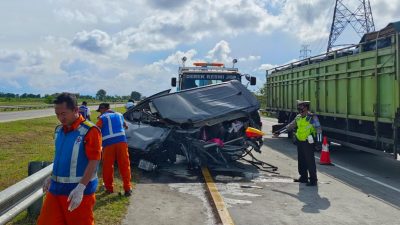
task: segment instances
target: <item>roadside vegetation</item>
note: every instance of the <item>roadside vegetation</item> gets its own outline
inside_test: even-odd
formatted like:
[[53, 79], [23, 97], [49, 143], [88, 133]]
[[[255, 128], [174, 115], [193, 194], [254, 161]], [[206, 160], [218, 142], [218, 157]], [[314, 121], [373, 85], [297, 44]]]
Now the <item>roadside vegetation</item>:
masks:
[[23, 105], [41, 105], [46, 104], [43, 99], [39, 99], [29, 98], [25, 99], [17, 98], [8, 98], [0, 97], [0, 106], [6, 106]]
[[266, 84], [265, 84], [255, 92], [254, 93], [254, 94], [259, 102], [260, 104], [260, 109], [265, 109], [266, 107], [266, 95], [267, 93]]
[[[0, 153], [0, 191], [21, 180], [28, 175], [28, 163], [31, 161], [52, 161], [54, 153], [53, 136], [54, 128], [59, 122], [54, 115], [49, 117], [11, 122], [0, 123]], [[101, 164], [99, 170], [99, 188], [95, 195], [97, 199], [94, 212], [95, 216], [95, 223], [99, 225], [105, 225], [120, 224], [126, 212], [129, 201], [129, 199], [118, 193], [106, 195], [101, 185], [103, 183], [101, 177]], [[36, 218], [32, 218], [25, 211], [11, 222], [7, 224], [12, 225], [31, 225], [36, 224]], [[122, 182], [116, 170], [116, 190], [123, 191]], [[98, 115], [96, 111], [92, 111], [91, 119], [95, 122]], [[115, 111], [124, 112], [125, 110], [122, 106]]]
[[[28, 105], [35, 105], [52, 104], [54, 99], [59, 93], [41, 95], [39, 94], [27, 94], [29, 93], [20, 94], [8, 93], [0, 92], [0, 106]], [[82, 95], [78, 93], [75, 93], [78, 99], [79, 103], [85, 100], [89, 104], [96, 104], [102, 102], [108, 102], [112, 103], [121, 102], [126, 102], [131, 99], [138, 101], [146, 97], [141, 95], [141, 93], [136, 91], [132, 91], [130, 95], [121, 96], [117, 95], [107, 95], [107, 92], [103, 89], [97, 91], [96, 96], [86, 95]]]

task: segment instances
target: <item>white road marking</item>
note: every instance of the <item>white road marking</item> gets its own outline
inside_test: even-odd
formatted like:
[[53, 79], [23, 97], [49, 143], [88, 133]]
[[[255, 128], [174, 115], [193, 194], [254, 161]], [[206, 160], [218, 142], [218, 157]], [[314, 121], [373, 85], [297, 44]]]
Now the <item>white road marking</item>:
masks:
[[[362, 177], [368, 180], [381, 185], [385, 187], [400, 193], [400, 189], [397, 188], [382, 182], [375, 179], [367, 176], [358, 172], [354, 171], [343, 166], [339, 165], [336, 163], [335, 162], [335, 166], [344, 170], [355, 175]], [[273, 125], [277, 124], [277, 122], [273, 122], [265, 119], [262, 119], [263, 124], [264, 123], [267, 123]], [[320, 159], [319, 157], [315, 156], [315, 158]]]
[[[372, 178], [360, 173], [347, 168], [343, 166], [339, 165], [336, 163], [334, 163], [335, 166], [353, 174], [364, 178], [373, 182], [381, 185], [388, 188], [400, 193], [400, 189], [399, 189], [387, 184]], [[319, 157], [315, 156], [315, 158], [320, 159]]]

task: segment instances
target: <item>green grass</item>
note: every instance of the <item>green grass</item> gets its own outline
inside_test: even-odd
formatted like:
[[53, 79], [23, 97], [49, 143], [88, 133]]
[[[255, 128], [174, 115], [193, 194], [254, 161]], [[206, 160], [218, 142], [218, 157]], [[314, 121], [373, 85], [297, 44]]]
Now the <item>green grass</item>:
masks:
[[53, 145], [53, 135], [54, 129], [58, 122], [55, 116], [41, 118], [40, 119], [24, 120], [12, 122], [0, 123], [0, 190], [2, 190], [27, 176], [28, 163], [31, 161], [52, 161], [54, 152]]
[[[0, 106], [5, 106], [24, 105], [42, 105], [46, 104], [44, 98], [36, 99], [38, 98], [19, 98], [21, 99], [15, 98], [8, 98], [0, 97]], [[89, 100], [85, 99], [78, 99], [78, 104], [80, 104], [83, 102], [81, 101], [86, 101], [90, 106], [94, 105], [96, 106], [102, 102], [103, 101], [97, 100], [92, 100], [94, 99]], [[115, 104], [114, 102], [110, 102], [111, 105]], [[124, 102], [117, 102], [117, 104], [120, 103], [126, 103]]]
[[[21, 180], [27, 176], [28, 164], [31, 161], [52, 161], [54, 155], [53, 136], [54, 129], [58, 122], [55, 116], [42, 118], [3, 123], [0, 123], [0, 190], [4, 190], [7, 187]], [[96, 193], [96, 203], [94, 211], [95, 217], [95, 221], [97, 225], [111, 225], [120, 223], [126, 212], [129, 202], [129, 198], [121, 196], [117, 193], [109, 195], [105, 195], [101, 186]], [[31, 217], [24, 211], [14, 219], [9, 225], [32, 225], [36, 223], [36, 219]], [[123, 190], [119, 172], [115, 171], [115, 191]], [[95, 123], [98, 113], [94, 111], [91, 114]], [[99, 169], [99, 184], [102, 184], [101, 173], [101, 166]], [[124, 112], [125, 110], [122, 106], [115, 111]], [[133, 186], [135, 182], [133, 179]]]
[[[129, 198], [123, 196], [123, 192], [122, 181], [117, 170], [114, 172], [115, 176], [114, 180], [115, 184], [114, 188], [116, 193], [110, 194], [105, 194], [104, 189], [100, 185], [96, 193], [96, 203], [94, 209], [94, 216], [96, 225], [119, 225], [124, 217], [126, 213], [129, 202]], [[9, 225], [36, 225], [36, 218], [29, 216], [25, 210], [12, 221], [6, 224]], [[101, 166], [100, 166], [98, 175], [99, 177], [99, 184], [102, 184], [101, 173]], [[133, 173], [132, 179], [133, 189], [135, 186], [135, 178]]]
[[21, 105], [41, 105], [45, 104], [44, 101], [44, 99], [32, 98], [10, 98], [0, 97], [0, 106], [4, 106]]

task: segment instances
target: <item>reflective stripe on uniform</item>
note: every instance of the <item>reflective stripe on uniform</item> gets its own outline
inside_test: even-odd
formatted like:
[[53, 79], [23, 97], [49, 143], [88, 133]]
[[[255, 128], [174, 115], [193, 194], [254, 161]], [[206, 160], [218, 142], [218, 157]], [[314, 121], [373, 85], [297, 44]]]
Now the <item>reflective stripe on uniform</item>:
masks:
[[75, 141], [73, 146], [73, 150], [71, 155], [70, 170], [70, 176], [76, 176], [77, 172], [77, 165], [79, 153], [79, 150], [81, 142], [83, 142], [84, 137], [88, 131], [88, 129], [82, 126], [79, 126], [78, 129], [80, 136], [77, 137]]
[[105, 117], [107, 120], [109, 132], [109, 135], [112, 135], [113, 134], [111, 118], [108, 116]]
[[[116, 133], [113, 132], [113, 128], [112, 124], [111, 119], [107, 114], [104, 118], [106, 119], [108, 124], [108, 128], [109, 134], [104, 136], [103, 135], [103, 140], [107, 140], [107, 139], [123, 135], [125, 135], [125, 132], [124, 131]], [[121, 116], [120, 118], [121, 124], [123, 124], [123, 121]]]
[[[79, 183], [81, 181], [82, 177], [63, 177], [52, 175], [51, 177], [53, 181], [61, 183]], [[92, 181], [96, 179], [97, 179], [97, 174], [94, 174], [94, 175], [90, 181]]]
[[118, 132], [120, 133], [116, 133], [108, 135], [103, 137], [103, 140], [107, 140], [107, 139], [119, 136], [125, 135], [125, 132]]

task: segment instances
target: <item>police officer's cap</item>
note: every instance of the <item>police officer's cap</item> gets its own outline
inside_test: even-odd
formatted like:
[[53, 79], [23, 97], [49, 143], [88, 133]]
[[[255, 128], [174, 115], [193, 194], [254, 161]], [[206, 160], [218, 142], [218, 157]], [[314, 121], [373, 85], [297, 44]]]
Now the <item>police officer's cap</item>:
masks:
[[302, 105], [309, 106], [310, 105], [310, 101], [304, 100], [297, 100], [297, 105]]

